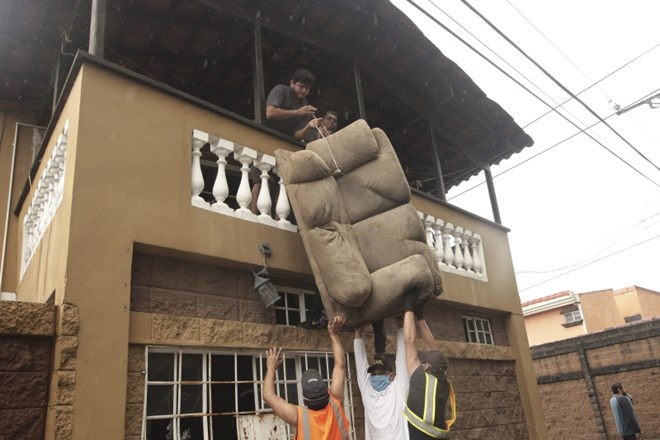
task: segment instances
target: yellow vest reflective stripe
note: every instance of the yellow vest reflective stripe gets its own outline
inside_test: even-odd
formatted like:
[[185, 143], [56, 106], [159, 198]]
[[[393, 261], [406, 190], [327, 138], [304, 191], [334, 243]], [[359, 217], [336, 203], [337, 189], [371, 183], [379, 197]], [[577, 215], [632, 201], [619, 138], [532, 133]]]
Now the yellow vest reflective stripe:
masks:
[[435, 426], [435, 413], [436, 397], [438, 381], [435, 377], [429, 374], [425, 374], [426, 381], [425, 386], [425, 397], [423, 415], [420, 417], [411, 411], [407, 405], [404, 411], [404, 415], [410, 424], [420, 431], [434, 438], [447, 438], [449, 429], [456, 419], [456, 407], [454, 390], [450, 382], [447, 380], [451, 405], [452, 417], [445, 422], [448, 429], [442, 429]]

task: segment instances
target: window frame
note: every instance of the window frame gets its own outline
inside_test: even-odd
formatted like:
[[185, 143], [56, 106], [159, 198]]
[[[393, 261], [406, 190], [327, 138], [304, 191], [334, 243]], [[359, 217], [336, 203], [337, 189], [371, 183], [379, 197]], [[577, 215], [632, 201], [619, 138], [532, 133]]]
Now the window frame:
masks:
[[[239, 350], [147, 345], [145, 349], [144, 392], [141, 439], [147, 440], [147, 427], [150, 420], [171, 420], [172, 440], [186, 440], [180, 433], [182, 419], [195, 418], [201, 419], [204, 440], [213, 440], [214, 417], [223, 416], [233, 416], [236, 423], [236, 439], [241, 438], [239, 416], [272, 414], [272, 410], [265, 404], [262, 395], [262, 385], [267, 367], [267, 359], [263, 350]], [[302, 403], [302, 390], [299, 382], [302, 372], [309, 368], [318, 368], [326, 382], [330, 382], [333, 363], [332, 352], [288, 350], [282, 353], [284, 361], [277, 371], [275, 381], [276, 393], [294, 404]], [[150, 386], [171, 386], [171, 414], [149, 414], [149, 394]], [[172, 354], [172, 380], [150, 380], [149, 360], [151, 354]], [[202, 385], [202, 412], [190, 412], [182, 413], [182, 386]], [[229, 411], [213, 410], [213, 385], [226, 385], [233, 384], [233, 409]], [[213, 364], [213, 356], [232, 356], [234, 372], [231, 380], [220, 380], [214, 379], [212, 368]], [[184, 355], [201, 354], [201, 368], [202, 374], [200, 380], [182, 380]], [[351, 423], [350, 438], [355, 440], [354, 407], [350, 370], [347, 369], [343, 404], [346, 415]], [[242, 410], [239, 401], [241, 390], [245, 391], [241, 385], [251, 382], [254, 395], [254, 409]], [[239, 373], [239, 357], [249, 356], [252, 369], [251, 380], [241, 379]], [[282, 420], [287, 439], [293, 439], [296, 430]], [[292, 384], [296, 390], [296, 397], [290, 396]], [[349, 362], [349, 356], [346, 352], [346, 362]], [[293, 375], [289, 370], [293, 366]]]
[[[296, 327], [307, 321], [307, 313], [311, 310], [307, 304], [306, 296], [314, 296], [318, 294], [312, 290], [279, 286], [275, 286], [279, 294], [283, 296], [284, 303], [282, 305], [280, 301], [275, 302], [274, 306], [275, 310], [275, 323], [278, 325], [283, 325]], [[288, 295], [298, 295], [298, 308], [288, 307]], [[290, 312], [295, 312], [299, 313], [300, 321], [298, 324], [290, 324]], [[279, 322], [278, 317], [278, 311], [284, 311], [285, 323]]]
[[[464, 325], [465, 336], [468, 343], [474, 343], [486, 345], [495, 345], [495, 341], [490, 320], [490, 319], [464, 315], [462, 317]], [[472, 328], [470, 328], [470, 324], [472, 324]]]

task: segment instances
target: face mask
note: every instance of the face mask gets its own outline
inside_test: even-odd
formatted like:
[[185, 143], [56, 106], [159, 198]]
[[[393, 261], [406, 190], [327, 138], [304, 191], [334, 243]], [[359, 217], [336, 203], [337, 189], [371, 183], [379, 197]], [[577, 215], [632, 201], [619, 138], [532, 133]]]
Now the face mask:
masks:
[[390, 380], [389, 376], [382, 375], [374, 376], [370, 376], [371, 385], [377, 392], [381, 392], [385, 390], [389, 385], [390, 384]]

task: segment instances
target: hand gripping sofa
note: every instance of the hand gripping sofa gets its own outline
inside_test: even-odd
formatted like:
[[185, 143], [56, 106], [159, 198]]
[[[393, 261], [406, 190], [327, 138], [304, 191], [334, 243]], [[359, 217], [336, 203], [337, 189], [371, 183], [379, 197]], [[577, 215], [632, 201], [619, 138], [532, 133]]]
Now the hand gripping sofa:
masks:
[[359, 120], [326, 138], [309, 143], [306, 150], [293, 152], [278, 149], [275, 153], [280, 173], [283, 179], [323, 304], [329, 319], [340, 314], [352, 325], [380, 319], [401, 311], [405, 294], [410, 289], [420, 290], [419, 301], [442, 294], [442, 281], [434, 254], [427, 244], [423, 226], [416, 210], [410, 202], [411, 192], [395, 152], [385, 133], [377, 128], [371, 129], [364, 120]]

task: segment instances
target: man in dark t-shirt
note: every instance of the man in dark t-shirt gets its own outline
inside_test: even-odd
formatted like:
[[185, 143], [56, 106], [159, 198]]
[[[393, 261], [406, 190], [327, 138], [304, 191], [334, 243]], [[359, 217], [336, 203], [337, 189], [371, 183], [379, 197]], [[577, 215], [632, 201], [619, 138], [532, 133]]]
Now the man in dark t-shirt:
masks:
[[307, 103], [306, 98], [315, 79], [314, 75], [304, 69], [297, 69], [293, 74], [288, 86], [283, 84], [275, 86], [268, 95], [266, 102], [266, 118], [270, 127], [285, 134], [289, 135], [300, 141], [307, 142], [316, 139], [317, 135], [316, 127], [321, 123], [322, 118], [315, 118], [314, 114], [317, 109]]

